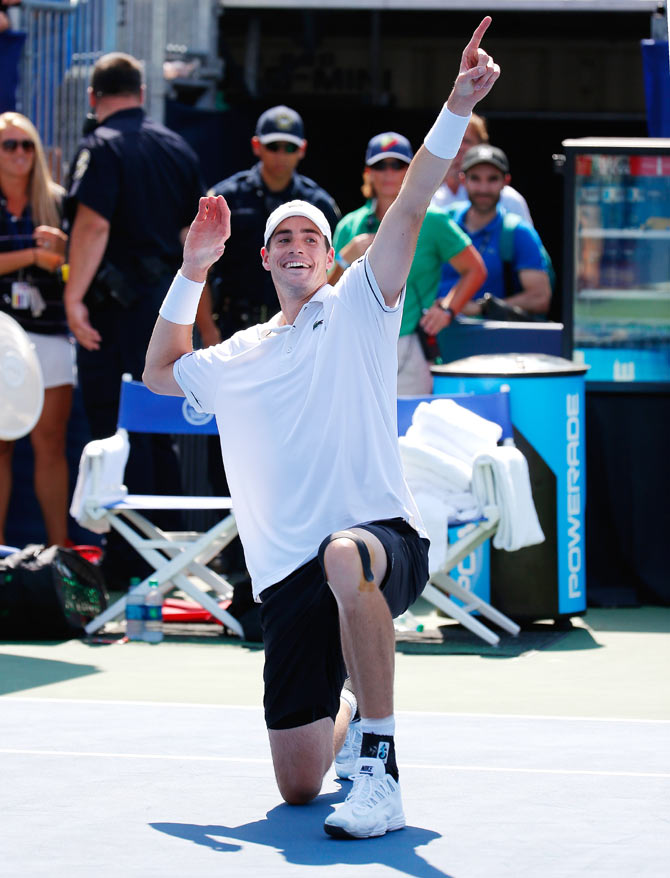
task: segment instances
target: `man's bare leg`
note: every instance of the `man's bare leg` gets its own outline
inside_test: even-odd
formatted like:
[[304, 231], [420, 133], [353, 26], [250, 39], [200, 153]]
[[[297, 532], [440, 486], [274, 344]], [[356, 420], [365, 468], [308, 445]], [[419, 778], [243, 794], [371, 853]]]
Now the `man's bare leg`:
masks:
[[324, 562], [328, 583], [338, 603], [343, 654], [354, 688], [362, 716], [381, 718], [393, 714], [393, 687], [395, 648], [395, 638], [391, 613], [379, 587], [386, 572], [387, 562], [385, 549], [378, 538], [364, 529], [352, 528], [352, 532], [358, 535], [365, 543], [369, 551], [374, 582], [364, 580], [362, 564], [358, 549], [352, 540], [343, 538], [332, 541], [325, 549]]
[[269, 729], [269, 737], [276, 779], [281, 794], [287, 803], [296, 805], [305, 804], [317, 796], [321, 789], [323, 778], [333, 760], [333, 741], [334, 723], [328, 716], [309, 724], [289, 729]]

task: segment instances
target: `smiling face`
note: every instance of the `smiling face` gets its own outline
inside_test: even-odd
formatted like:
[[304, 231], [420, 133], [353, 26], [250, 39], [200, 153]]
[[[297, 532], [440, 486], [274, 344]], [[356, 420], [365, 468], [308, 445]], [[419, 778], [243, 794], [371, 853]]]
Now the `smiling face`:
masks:
[[[24, 178], [27, 182], [34, 165], [35, 157], [34, 147], [26, 149], [25, 145], [27, 141], [34, 142], [32, 137], [20, 127], [12, 124], [0, 130], [0, 177]], [[2, 145], [9, 141], [15, 148], [11, 151], [5, 151]]]
[[292, 216], [282, 221], [272, 235], [267, 246], [262, 248], [261, 255], [264, 268], [271, 273], [281, 301], [282, 294], [294, 298], [308, 298], [326, 283], [328, 270], [333, 264], [334, 251], [315, 224], [306, 217]]

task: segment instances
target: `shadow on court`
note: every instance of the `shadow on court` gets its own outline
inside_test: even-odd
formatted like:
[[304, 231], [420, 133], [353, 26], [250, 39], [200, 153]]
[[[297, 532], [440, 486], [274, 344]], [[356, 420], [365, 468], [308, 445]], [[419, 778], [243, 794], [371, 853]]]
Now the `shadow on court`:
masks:
[[603, 648], [586, 628], [574, 626], [568, 621], [562, 624], [542, 623], [529, 624], [515, 636], [496, 628], [501, 639], [497, 646], [489, 645], [475, 634], [462, 626], [451, 621], [436, 628], [419, 631], [396, 632], [396, 651], [405, 654], [464, 655], [475, 655], [485, 659], [505, 659], [516, 658], [527, 653], [545, 651], [577, 651]]
[[[174, 823], [151, 823], [152, 828], [177, 838], [226, 854], [241, 854], [246, 844], [264, 845], [280, 852], [288, 863], [307, 866], [350, 865], [357, 866], [384, 865], [416, 878], [454, 878], [424, 860], [416, 851], [442, 835], [438, 832], [410, 826], [376, 839], [343, 841], [330, 838], [323, 832], [323, 822], [331, 810], [330, 806], [343, 800], [345, 791], [320, 796], [309, 805], [298, 807], [281, 804], [269, 811], [264, 819], [235, 826]], [[242, 864], [227, 860], [221, 867], [228, 866], [228, 874], [241, 874]]]
[[77, 664], [63, 661], [5, 654], [0, 654], [0, 696], [24, 690], [70, 680], [77, 678], [100, 673], [99, 669], [94, 666], [85, 664]]

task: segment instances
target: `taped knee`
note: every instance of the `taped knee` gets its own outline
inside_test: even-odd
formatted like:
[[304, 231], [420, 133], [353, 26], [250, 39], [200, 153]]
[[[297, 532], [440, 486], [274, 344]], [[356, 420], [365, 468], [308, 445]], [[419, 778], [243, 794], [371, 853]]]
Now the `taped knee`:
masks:
[[333, 541], [339, 539], [350, 539], [356, 546], [360, 556], [365, 580], [372, 583], [374, 579], [371, 567], [371, 561], [369, 551], [367, 546], [363, 539], [351, 531], [343, 530], [331, 534], [323, 540], [319, 548], [318, 554], [318, 558], [325, 575], [326, 574], [324, 561], [325, 551], [328, 545]]

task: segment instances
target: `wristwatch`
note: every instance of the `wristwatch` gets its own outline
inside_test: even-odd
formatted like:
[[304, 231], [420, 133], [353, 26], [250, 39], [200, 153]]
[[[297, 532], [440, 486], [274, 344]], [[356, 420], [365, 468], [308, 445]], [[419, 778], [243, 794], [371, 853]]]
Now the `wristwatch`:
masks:
[[453, 321], [457, 315], [456, 316], [456, 312], [450, 307], [448, 307], [443, 309], [445, 312], [451, 315], [451, 320]]

